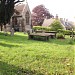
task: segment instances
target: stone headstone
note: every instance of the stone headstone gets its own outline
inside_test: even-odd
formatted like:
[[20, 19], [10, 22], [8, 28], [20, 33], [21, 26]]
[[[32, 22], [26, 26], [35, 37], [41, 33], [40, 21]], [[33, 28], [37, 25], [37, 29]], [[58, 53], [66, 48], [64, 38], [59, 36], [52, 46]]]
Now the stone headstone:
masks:
[[13, 36], [14, 34], [14, 28], [12, 28], [11, 31], [10, 35]]

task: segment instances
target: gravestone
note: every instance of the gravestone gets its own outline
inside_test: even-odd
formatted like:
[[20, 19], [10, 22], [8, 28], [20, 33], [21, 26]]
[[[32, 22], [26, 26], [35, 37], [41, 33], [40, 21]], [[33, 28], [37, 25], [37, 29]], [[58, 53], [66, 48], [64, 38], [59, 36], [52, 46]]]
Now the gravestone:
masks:
[[10, 35], [13, 36], [14, 34], [14, 28], [12, 28], [11, 31]]

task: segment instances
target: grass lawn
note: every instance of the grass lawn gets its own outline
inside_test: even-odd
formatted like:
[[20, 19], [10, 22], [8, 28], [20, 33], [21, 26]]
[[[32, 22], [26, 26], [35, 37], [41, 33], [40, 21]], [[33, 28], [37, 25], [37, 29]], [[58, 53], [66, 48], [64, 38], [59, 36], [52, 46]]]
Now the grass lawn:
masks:
[[51, 39], [47, 42], [45, 41], [29, 40], [28, 41], [28, 37], [27, 34], [19, 33], [15, 33], [15, 35], [13, 36], [7, 35], [9, 36], [4, 36], [1, 32], [0, 35], [0, 75], [75, 75], [74, 72], [74, 66], [75, 66], [74, 64], [75, 60], [74, 62], [75, 52], [74, 54], [75, 46], [74, 48], [75, 43], [75, 41], [73, 45], [71, 44], [70, 43], [70, 37], [66, 36], [66, 39]]

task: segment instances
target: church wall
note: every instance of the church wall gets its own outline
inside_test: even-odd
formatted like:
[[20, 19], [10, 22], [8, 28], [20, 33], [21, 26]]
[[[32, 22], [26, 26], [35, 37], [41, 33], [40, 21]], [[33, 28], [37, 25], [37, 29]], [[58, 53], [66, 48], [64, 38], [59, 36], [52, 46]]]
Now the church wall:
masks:
[[[23, 19], [24, 19], [25, 31], [32, 29], [31, 28], [31, 15], [30, 10], [28, 4], [26, 4], [26, 6], [22, 13]], [[26, 25], [26, 16], [25, 16], [27, 11], [28, 13], [29, 11], [29, 25]]]

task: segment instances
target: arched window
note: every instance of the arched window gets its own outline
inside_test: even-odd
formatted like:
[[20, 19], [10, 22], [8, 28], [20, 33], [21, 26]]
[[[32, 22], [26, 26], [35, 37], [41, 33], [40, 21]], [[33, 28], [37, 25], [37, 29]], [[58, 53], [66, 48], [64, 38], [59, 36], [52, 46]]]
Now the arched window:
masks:
[[29, 21], [30, 15], [29, 17], [29, 12], [27, 11], [25, 16], [26, 18], [26, 25], [29, 25]]

